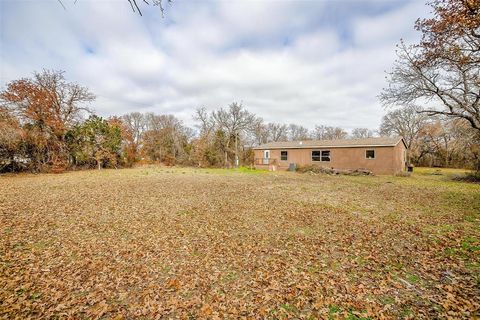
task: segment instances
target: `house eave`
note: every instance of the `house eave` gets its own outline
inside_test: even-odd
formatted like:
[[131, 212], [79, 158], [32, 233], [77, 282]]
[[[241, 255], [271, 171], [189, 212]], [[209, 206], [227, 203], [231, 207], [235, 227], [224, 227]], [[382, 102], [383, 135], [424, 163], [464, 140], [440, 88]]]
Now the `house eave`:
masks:
[[392, 144], [386, 145], [385, 144], [379, 145], [356, 145], [340, 146], [336, 145], [316, 146], [315, 145], [309, 146], [297, 146], [279, 147], [273, 146], [275, 147], [255, 147], [251, 149], [255, 150], [259, 150], [284, 149], [309, 149], [340, 148], [355, 148], [376, 147], [395, 147], [398, 143], [394, 144]]

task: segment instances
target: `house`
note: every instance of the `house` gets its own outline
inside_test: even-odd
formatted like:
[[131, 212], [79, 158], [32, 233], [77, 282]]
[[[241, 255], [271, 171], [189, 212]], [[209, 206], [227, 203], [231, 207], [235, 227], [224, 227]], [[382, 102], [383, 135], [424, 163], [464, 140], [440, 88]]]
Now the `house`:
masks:
[[371, 171], [375, 174], [397, 174], [406, 170], [406, 156], [407, 148], [404, 140], [400, 137], [393, 138], [387, 137], [374, 137], [376, 138], [331, 140], [314, 140], [279, 142], [271, 142], [254, 147], [255, 167], [260, 169], [281, 170], [287, 170], [292, 163], [297, 166], [316, 165], [337, 169], [366, 169]]

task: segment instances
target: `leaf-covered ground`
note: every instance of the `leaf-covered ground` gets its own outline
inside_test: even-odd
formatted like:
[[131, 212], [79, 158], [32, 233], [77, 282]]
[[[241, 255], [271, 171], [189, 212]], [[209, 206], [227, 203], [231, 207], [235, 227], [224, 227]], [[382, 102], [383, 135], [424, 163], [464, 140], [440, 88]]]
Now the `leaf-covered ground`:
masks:
[[155, 168], [74, 172], [57, 175], [34, 175], [0, 176], [0, 318], [10, 319], [43, 318], [101, 318], [105, 319], [170, 318], [321, 318], [373, 319], [380, 318], [472, 318], [480, 314], [480, 185], [449, 181], [443, 175], [430, 175], [428, 171], [409, 177], [359, 177], [240, 171]]

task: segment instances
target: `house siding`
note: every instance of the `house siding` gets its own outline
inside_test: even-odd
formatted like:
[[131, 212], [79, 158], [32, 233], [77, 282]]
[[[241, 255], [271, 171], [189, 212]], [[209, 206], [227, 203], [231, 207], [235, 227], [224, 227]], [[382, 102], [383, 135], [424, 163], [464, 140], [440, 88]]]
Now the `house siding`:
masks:
[[406, 171], [407, 162], [406, 155], [407, 150], [404, 144], [402, 143], [398, 143], [394, 148], [394, 164], [395, 174], [402, 173], [400, 172]]
[[[340, 147], [318, 148], [272, 149], [260, 149], [254, 150], [255, 158], [263, 158], [263, 150], [270, 150], [270, 159], [276, 159], [277, 163], [276, 168], [280, 170], [286, 170], [290, 163], [294, 163], [298, 166], [312, 165], [316, 165], [338, 169], [367, 169], [371, 171], [375, 174], [397, 174], [405, 170], [404, 150], [406, 150], [404, 144], [401, 142], [394, 146], [356, 147]], [[312, 161], [310, 153], [314, 150], [330, 150], [330, 157], [331, 161], [327, 162], [323, 161]], [[280, 161], [280, 151], [288, 150], [288, 161]], [[375, 159], [366, 159], [366, 150], [375, 150]], [[257, 168], [266, 168], [269, 166], [260, 165], [256, 165]]]

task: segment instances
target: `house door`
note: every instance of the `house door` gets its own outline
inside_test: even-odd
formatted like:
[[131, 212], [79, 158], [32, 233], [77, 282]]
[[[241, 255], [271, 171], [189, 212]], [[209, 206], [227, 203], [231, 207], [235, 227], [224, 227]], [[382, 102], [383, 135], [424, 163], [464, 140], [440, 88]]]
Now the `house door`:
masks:
[[270, 164], [269, 163], [270, 155], [270, 151], [268, 150], [264, 150], [263, 164], [266, 165]]

